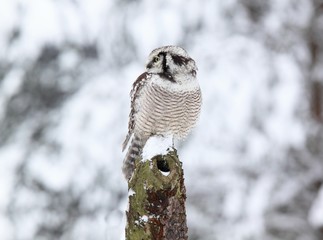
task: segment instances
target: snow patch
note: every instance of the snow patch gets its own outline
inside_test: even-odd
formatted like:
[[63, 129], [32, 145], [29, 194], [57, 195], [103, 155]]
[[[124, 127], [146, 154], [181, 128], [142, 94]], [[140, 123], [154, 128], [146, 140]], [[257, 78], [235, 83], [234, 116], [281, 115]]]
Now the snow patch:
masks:
[[143, 150], [142, 157], [142, 158], [144, 161], [148, 159], [150, 159], [155, 156], [158, 155], [162, 154], [163, 155], [167, 154], [168, 151], [167, 151], [172, 145], [172, 136], [163, 137], [159, 136], [154, 136], [149, 138]]
[[148, 222], [148, 217], [149, 216], [145, 215], [141, 217], [140, 216], [140, 220], [143, 222]]
[[135, 195], [135, 191], [131, 188], [128, 190], [128, 197], [131, 196]]
[[321, 187], [320, 191], [311, 208], [309, 214], [309, 221], [313, 226], [317, 228], [321, 228], [323, 225], [323, 187]]

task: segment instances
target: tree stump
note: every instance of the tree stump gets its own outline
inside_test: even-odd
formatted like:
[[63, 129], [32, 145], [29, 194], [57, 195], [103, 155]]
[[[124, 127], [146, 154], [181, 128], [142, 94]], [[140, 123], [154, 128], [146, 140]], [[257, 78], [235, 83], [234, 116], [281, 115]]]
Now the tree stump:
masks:
[[135, 171], [128, 184], [129, 196], [129, 209], [126, 213], [127, 217], [126, 236], [126, 240], [187, 240], [187, 230], [185, 205], [186, 197], [186, 192], [184, 184], [184, 179], [182, 165], [178, 158], [176, 149], [170, 149], [166, 155], [158, 155], [149, 160], [143, 161], [137, 158]]

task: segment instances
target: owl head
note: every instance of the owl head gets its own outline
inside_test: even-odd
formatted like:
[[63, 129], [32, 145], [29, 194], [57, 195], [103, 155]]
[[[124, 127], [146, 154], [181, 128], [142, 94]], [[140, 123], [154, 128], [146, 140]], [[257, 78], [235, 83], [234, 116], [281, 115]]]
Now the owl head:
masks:
[[177, 79], [182, 79], [183, 75], [187, 75], [195, 77], [197, 69], [195, 62], [187, 53], [183, 48], [176, 46], [166, 46], [155, 49], [151, 52], [148, 58], [146, 69], [148, 73], [158, 74], [162, 77], [175, 83]]

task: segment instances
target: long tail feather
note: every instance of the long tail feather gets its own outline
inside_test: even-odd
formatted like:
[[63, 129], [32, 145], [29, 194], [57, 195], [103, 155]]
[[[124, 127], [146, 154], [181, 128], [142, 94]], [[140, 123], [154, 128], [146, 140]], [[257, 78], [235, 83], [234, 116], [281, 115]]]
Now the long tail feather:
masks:
[[139, 137], [134, 135], [131, 142], [124, 160], [123, 165], [123, 172], [127, 180], [129, 180], [131, 177], [134, 171], [135, 167], [135, 160], [142, 155], [143, 148], [147, 140], [145, 140]]

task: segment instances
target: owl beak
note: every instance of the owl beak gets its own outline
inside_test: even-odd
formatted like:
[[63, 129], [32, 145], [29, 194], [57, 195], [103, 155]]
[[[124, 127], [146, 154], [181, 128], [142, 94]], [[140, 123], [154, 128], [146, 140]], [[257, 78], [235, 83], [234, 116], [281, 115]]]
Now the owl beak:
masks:
[[152, 62], [150, 62], [146, 65], [146, 69], [148, 69], [152, 68]]

